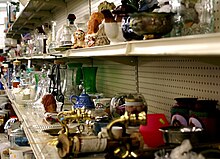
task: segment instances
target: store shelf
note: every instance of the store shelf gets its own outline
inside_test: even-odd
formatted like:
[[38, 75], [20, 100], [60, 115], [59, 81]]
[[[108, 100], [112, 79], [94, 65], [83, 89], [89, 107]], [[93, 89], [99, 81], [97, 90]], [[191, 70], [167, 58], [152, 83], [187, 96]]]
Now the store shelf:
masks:
[[5, 89], [8, 96], [12, 104], [12, 106], [18, 118], [22, 123], [23, 128], [27, 137], [31, 147], [36, 158], [37, 159], [52, 158], [57, 159], [61, 158], [58, 155], [56, 147], [54, 146], [49, 145], [48, 142], [52, 140], [53, 138], [47, 134], [42, 132], [40, 128], [45, 127], [50, 127], [44, 122], [43, 121], [43, 111], [39, 109], [36, 110], [29, 105], [29, 107], [27, 106], [17, 104], [14, 99], [12, 95], [10, 90], [8, 90], [5, 85]]
[[195, 35], [191, 36], [177, 37], [157, 39], [141, 41], [133, 41], [120, 43], [113, 45], [98, 46], [96, 47], [77, 49], [72, 49], [62, 52], [63, 57], [85, 57], [108, 56], [166, 56], [170, 55], [181, 56], [220, 56], [220, 33], [211, 33], [213, 34]]
[[94, 57], [103, 57], [126, 56], [220, 56], [220, 33], [213, 33], [211, 34], [197, 35], [191, 36], [177, 37], [157, 39], [149, 40], [124, 42], [112, 45], [98, 46], [88, 48], [72, 49], [55, 53], [49, 54], [34, 55], [30, 57], [19, 57], [19, 59], [53, 59], [57, 56], [58, 58], [67, 57], [73, 58]]
[[127, 50], [128, 54], [134, 56], [144, 56], [157, 55], [161, 56], [172, 55], [197, 56], [206, 55], [210, 56], [211, 55], [220, 55], [220, 50], [219, 52], [220, 46], [220, 33], [210, 33], [212, 34], [194, 35], [190, 36], [176, 37], [159, 39], [143, 41], [130, 42], [128, 43], [129, 47], [126, 47], [130, 50]]
[[63, 53], [65, 57], [83, 57], [100, 56], [123, 56], [127, 55], [127, 50], [128, 43], [124, 42], [125, 43], [120, 43], [113, 45], [98, 46], [89, 48], [75, 49], [71, 49], [63, 52]]
[[[43, 106], [42, 108], [38, 106], [38, 108], [34, 107], [31, 103], [27, 103], [24, 105], [17, 104], [13, 95], [12, 90], [8, 89], [6, 85], [4, 79], [3, 82], [4, 86], [7, 95], [12, 104], [12, 106], [15, 112], [18, 117], [19, 121], [21, 121], [24, 131], [34, 154], [36, 159], [60, 159], [59, 155], [58, 154], [56, 146], [49, 144], [53, 140], [57, 138], [56, 136], [52, 136], [42, 131], [46, 129], [58, 128], [62, 128], [62, 126], [58, 123], [52, 124], [48, 124], [43, 120], [44, 116], [44, 110]], [[92, 159], [90, 158], [99, 159], [103, 159], [104, 154], [93, 154], [95, 155], [90, 154], [90, 155], [82, 157], [79, 158], [84, 159]]]
[[66, 7], [66, 2], [63, 0], [37, 0], [39, 1], [34, 0], [30, 0], [26, 5], [20, 15], [8, 30], [7, 34], [6, 32], [6, 37], [11, 38], [16, 38], [22, 34], [25, 33], [27, 33], [34, 30], [37, 27], [49, 21], [54, 16], [52, 16], [55, 11], [58, 11], [63, 8]]

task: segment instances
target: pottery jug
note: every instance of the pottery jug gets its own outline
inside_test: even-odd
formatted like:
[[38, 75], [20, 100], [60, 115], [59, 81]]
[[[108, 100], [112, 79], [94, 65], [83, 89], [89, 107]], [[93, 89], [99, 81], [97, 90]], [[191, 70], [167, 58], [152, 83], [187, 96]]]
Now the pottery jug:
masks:
[[[76, 108], [83, 108], [83, 107], [91, 109], [92, 108], [94, 108], [94, 104], [91, 100], [88, 94], [81, 94], [80, 96], [74, 95], [70, 96], [70, 102], [73, 103], [73, 106], [71, 107]], [[75, 98], [75, 102], [73, 101]]]

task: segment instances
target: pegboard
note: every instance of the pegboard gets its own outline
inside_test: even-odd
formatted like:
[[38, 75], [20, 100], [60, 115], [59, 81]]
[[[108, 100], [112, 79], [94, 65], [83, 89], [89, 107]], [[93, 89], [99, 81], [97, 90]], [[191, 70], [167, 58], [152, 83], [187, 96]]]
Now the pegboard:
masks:
[[220, 66], [207, 63], [201, 61], [199, 57], [195, 58], [173, 57], [160, 57], [152, 58], [139, 57], [138, 72], [139, 88], [139, 92], [143, 94], [145, 97], [149, 107], [149, 113], [165, 113], [166, 117], [170, 120], [170, 108], [174, 105], [175, 101], [174, 98], [179, 97], [195, 97], [199, 99], [211, 99], [220, 100]]
[[[105, 96], [110, 97], [119, 92], [136, 92], [137, 90], [145, 96], [149, 109], [149, 113], [164, 113], [169, 120], [170, 118], [170, 109], [175, 102], [174, 98], [179, 97], [196, 97], [199, 99], [211, 99], [220, 100], [219, 94], [220, 82], [220, 66], [202, 61], [205, 60], [198, 57], [191, 58], [183, 57], [138, 57], [138, 67], [125, 65], [106, 60], [94, 60], [94, 66], [98, 66], [97, 79], [97, 88], [98, 92], [102, 92]], [[98, 10], [98, 5], [103, 1], [97, 0], [93, 0], [89, 1], [85, 0], [76, 0], [74, 1], [68, 1], [67, 6], [61, 13], [54, 13], [54, 19], [58, 21], [57, 29], [66, 22], [66, 16], [70, 13], [76, 14], [76, 21], [84, 21], [85, 15]], [[220, 19], [219, 21], [220, 14], [219, 9], [220, 7], [219, 0], [214, 0], [214, 28], [215, 32], [220, 32]], [[121, 2], [117, 0], [109, 0], [109, 2], [114, 2], [117, 7]], [[220, 59], [214, 59], [218, 62]], [[90, 4], [92, 8], [89, 8]]]
[[106, 60], [99, 60], [97, 59], [93, 61], [94, 65], [94, 66], [98, 67], [97, 74], [97, 91], [104, 94], [105, 97], [112, 97], [117, 93], [132, 93], [136, 92], [136, 80], [137, 82], [136, 75], [136, 67], [118, 63]]
[[214, 7], [214, 13], [213, 11], [214, 17], [214, 31], [216, 32], [220, 32], [220, 18], [219, 20], [220, 14], [220, 9], [219, 11], [220, 7], [220, 0], [215, 0], [213, 1], [214, 3], [213, 7], [214, 5], [213, 9]]

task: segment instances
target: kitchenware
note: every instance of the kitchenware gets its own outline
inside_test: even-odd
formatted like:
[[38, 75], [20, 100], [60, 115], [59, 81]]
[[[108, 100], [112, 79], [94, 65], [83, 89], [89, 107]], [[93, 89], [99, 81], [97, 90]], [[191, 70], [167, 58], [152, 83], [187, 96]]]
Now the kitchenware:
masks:
[[70, 96], [73, 95], [77, 95], [77, 96], [81, 94], [82, 92], [82, 91], [79, 87], [79, 86], [81, 83], [83, 79], [82, 69], [81, 66], [82, 68], [82, 63], [67, 63], [67, 84], [64, 95], [65, 95], [65, 98], [69, 100]]
[[141, 111], [145, 111], [147, 114], [147, 104], [145, 100], [143, 95], [139, 93], [118, 93], [113, 97], [112, 98], [110, 104], [110, 111], [111, 115], [113, 118], [117, 118], [121, 116], [122, 114], [123, 116], [126, 110], [129, 114], [133, 113], [137, 114], [141, 112]]
[[216, 111], [216, 107], [218, 103], [218, 101], [216, 100], [212, 100], [200, 99], [196, 101], [196, 103], [192, 109], [192, 110], [202, 112], [211, 112]]
[[[59, 47], [59, 45], [56, 40], [56, 21], [51, 21], [52, 25], [52, 27], [51, 36], [50, 34], [51, 38], [49, 42], [47, 40], [47, 43], [49, 43], [48, 46], [49, 44], [48, 49], [48, 53], [53, 53], [57, 51], [54, 49]], [[48, 39], [49, 41], [49, 38]]]
[[[94, 104], [90, 98], [91, 97], [87, 94], [82, 94], [79, 96], [74, 95], [70, 96], [70, 102], [72, 102], [73, 106], [73, 108], [83, 108], [83, 107], [91, 109], [92, 108], [94, 108]], [[72, 100], [75, 99], [75, 102]]]
[[127, 41], [136, 40], [143, 40], [144, 36], [143, 38], [143, 35], [138, 35], [135, 33], [134, 32], [130, 25], [130, 19], [131, 19], [129, 15], [128, 17], [124, 17], [123, 16], [121, 25], [123, 36]]
[[9, 139], [11, 146], [11, 147], [22, 146], [29, 146], [29, 143], [27, 138], [24, 132], [21, 128], [17, 128], [19, 129], [12, 130], [10, 136], [9, 134]]
[[179, 126], [181, 127], [173, 126], [165, 126], [167, 127], [162, 127], [159, 129], [163, 134], [163, 138], [165, 142], [165, 144], [181, 144], [183, 140], [188, 139], [189, 139], [192, 144], [195, 144], [204, 141], [205, 136], [206, 137], [202, 128], [192, 127], [187, 127]]
[[189, 114], [190, 109], [194, 108], [197, 100], [197, 98], [185, 97], [179, 97], [177, 98], [173, 98], [177, 101], [176, 102], [172, 108], [171, 109], [171, 125], [176, 126], [188, 126]]
[[83, 85], [86, 92], [86, 93], [91, 94], [97, 93], [96, 86], [96, 76], [98, 67], [82, 67], [83, 77]]
[[130, 19], [130, 23], [132, 30], [138, 35], [144, 35], [146, 40], [148, 35], [149, 37], [152, 35], [152, 38], [159, 38], [169, 33], [170, 33], [173, 28], [173, 24], [174, 24], [173, 18], [174, 14], [170, 13], [159, 13], [153, 12], [149, 13], [145, 12], [139, 12], [141, 13], [136, 13], [130, 14], [131, 20]]
[[218, 133], [217, 131], [218, 127], [218, 112], [216, 108], [218, 102], [219, 101], [215, 100], [199, 99], [194, 106], [190, 111], [189, 114], [190, 115], [189, 120], [189, 125], [203, 128], [205, 133], [207, 133], [210, 137], [211, 138], [215, 138]]
[[120, 139], [122, 137], [123, 133], [123, 128], [119, 126], [113, 126], [112, 129], [112, 133], [115, 139]]

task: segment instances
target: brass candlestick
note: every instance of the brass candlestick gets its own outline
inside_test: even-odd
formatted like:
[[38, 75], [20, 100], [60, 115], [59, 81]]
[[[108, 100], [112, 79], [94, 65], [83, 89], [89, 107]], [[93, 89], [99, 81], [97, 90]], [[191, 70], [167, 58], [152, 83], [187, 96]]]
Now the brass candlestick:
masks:
[[76, 108], [78, 109], [74, 109], [71, 111], [67, 111], [61, 112], [58, 114], [58, 118], [60, 123], [63, 128], [65, 134], [68, 135], [69, 133], [69, 129], [67, 125], [70, 122], [77, 122], [89, 120], [92, 120], [92, 114], [91, 110], [89, 110], [82, 108]]
[[[146, 117], [146, 113], [147, 112], [143, 111], [137, 114], [130, 114], [127, 112], [119, 118], [114, 120], [109, 124], [107, 126], [107, 132], [110, 139], [114, 141], [117, 140], [119, 144], [120, 143], [118, 147], [116, 149], [110, 150], [110, 155], [116, 156], [120, 158], [134, 157], [134, 158], [138, 157], [137, 151], [143, 148], [144, 144], [142, 141], [143, 141], [141, 134], [136, 132], [126, 136], [126, 134], [125, 132], [127, 127], [129, 126], [133, 126], [146, 125], [147, 123]], [[113, 126], [119, 126], [117, 125], [122, 125], [123, 133], [122, 132], [122, 137], [116, 138], [113, 133], [112, 130]]]

